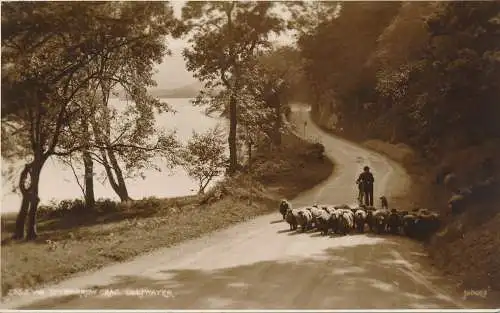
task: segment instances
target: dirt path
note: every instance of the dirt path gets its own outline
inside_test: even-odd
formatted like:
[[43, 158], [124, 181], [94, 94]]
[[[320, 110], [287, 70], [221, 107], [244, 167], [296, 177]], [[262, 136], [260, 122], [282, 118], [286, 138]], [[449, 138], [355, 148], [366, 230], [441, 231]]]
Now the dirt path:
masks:
[[[298, 234], [288, 232], [288, 225], [282, 222], [279, 213], [257, 218], [202, 238], [186, 242], [175, 247], [163, 249], [126, 263], [114, 265], [90, 274], [80, 276], [43, 290], [46, 296], [31, 295], [15, 299], [3, 307], [19, 307], [34, 309], [222, 309], [350, 309], [459, 308], [464, 306], [458, 295], [448, 296], [438, 286], [444, 286], [442, 280], [426, 268], [422, 246], [405, 238], [392, 236], [352, 235], [341, 237], [322, 237], [315, 233]], [[326, 153], [336, 161], [336, 172], [326, 182], [298, 196], [292, 203], [296, 206], [314, 202], [351, 204], [355, 198], [354, 179], [364, 164], [372, 168], [376, 179], [375, 196], [383, 194], [390, 197], [401, 195], [409, 184], [409, 178], [400, 166], [375, 153], [369, 152], [351, 143], [326, 135], [309, 120], [308, 112], [299, 109], [292, 114], [294, 122], [301, 126], [307, 120], [306, 135], [320, 139], [326, 148]], [[46, 298], [47, 293], [64, 292], [69, 290], [87, 292], [84, 296], [74, 295]], [[142, 292], [147, 293], [140, 297], [125, 293]]]

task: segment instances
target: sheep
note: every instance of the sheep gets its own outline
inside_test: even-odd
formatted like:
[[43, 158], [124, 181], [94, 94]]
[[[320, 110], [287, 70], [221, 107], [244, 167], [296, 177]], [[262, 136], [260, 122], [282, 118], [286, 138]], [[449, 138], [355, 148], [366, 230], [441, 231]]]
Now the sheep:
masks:
[[280, 203], [279, 207], [279, 211], [281, 215], [282, 215], [284, 220], [285, 220], [286, 215], [288, 210], [291, 209], [292, 209], [292, 205], [285, 199], [283, 199]]
[[388, 211], [383, 209], [380, 209], [373, 212], [373, 220], [375, 225], [374, 226], [377, 233], [381, 233], [385, 232], [387, 227]]
[[410, 211], [405, 210], [403, 211], [399, 211], [399, 215], [402, 217], [410, 213], [408, 212]]
[[341, 204], [341, 205], [334, 206], [335, 209], [346, 210], [352, 211], [351, 207], [345, 204]]
[[330, 205], [325, 204], [320, 204], [316, 203], [312, 205], [312, 207], [321, 209]]
[[406, 214], [403, 218], [403, 231], [406, 236], [410, 237], [410, 238], [415, 236], [416, 234], [416, 227], [415, 227], [417, 216], [413, 214], [409, 213], [411, 214]]
[[356, 226], [358, 232], [362, 233], [364, 232], [364, 228], [367, 217], [367, 213], [365, 210], [361, 209], [357, 209], [354, 214], [354, 219]]
[[386, 197], [384, 196], [382, 196], [379, 198], [381, 202], [381, 207], [382, 209], [386, 209], [390, 208], [388, 206], [388, 201]]
[[373, 215], [373, 214], [376, 210], [373, 208], [367, 208], [365, 209], [367, 214], [366, 219], [366, 224], [368, 225], [369, 229], [370, 233], [371, 232], [374, 230], [375, 224], [375, 219]]
[[439, 221], [439, 216], [437, 213], [433, 213], [426, 209], [422, 209], [424, 210], [420, 210], [420, 213], [415, 221], [415, 231], [417, 236], [421, 239], [428, 239], [432, 233], [436, 231], [439, 227], [440, 222]]
[[298, 223], [297, 219], [299, 210], [295, 209], [288, 209], [286, 213], [285, 218], [286, 222], [290, 225], [290, 230], [296, 230], [297, 228]]
[[401, 233], [403, 233], [404, 229], [404, 216], [408, 215], [409, 213], [409, 211], [405, 210], [401, 211], [398, 211], [399, 222], [400, 228]]
[[457, 193], [462, 195], [466, 197], [467, 198], [471, 197], [473, 193], [471, 187], [465, 187], [463, 188], [459, 188]]
[[401, 220], [400, 215], [399, 215], [397, 210], [396, 209], [392, 209], [388, 215], [387, 224], [388, 229], [390, 233], [395, 234], [399, 233], [399, 232], [401, 225]]
[[312, 220], [311, 223], [315, 225], [313, 226], [316, 227], [317, 221], [316, 222], [317, 218], [318, 217], [325, 211], [317, 207], [312, 206], [314, 207], [307, 207], [306, 209], [310, 212], [312, 216]]
[[464, 211], [467, 204], [467, 199], [464, 195], [460, 194], [453, 194], [449, 200], [448, 201], [448, 209], [449, 207], [451, 213], [454, 214], [458, 214], [463, 212]]
[[328, 223], [329, 227], [332, 231], [334, 233], [338, 233], [339, 229], [339, 216], [341, 213], [341, 212], [337, 210], [332, 210], [334, 211], [330, 212], [330, 217]]
[[432, 212], [430, 217], [430, 221], [431, 225], [430, 224], [431, 232], [435, 232], [441, 227], [441, 223], [440, 216], [438, 213]]
[[334, 207], [335, 206], [328, 205], [326, 205], [322, 207], [322, 209], [330, 214], [332, 214], [337, 211], [336, 210]]
[[312, 228], [312, 215], [310, 211], [306, 208], [301, 208], [298, 213], [297, 220], [298, 223], [301, 227], [302, 232], [304, 232], [307, 230]]
[[338, 223], [339, 233], [343, 235], [345, 235], [351, 231], [354, 227], [354, 217], [353, 213], [349, 210], [340, 210], [338, 216], [337, 214], [338, 219]]
[[320, 230], [323, 235], [327, 235], [330, 228], [330, 219], [332, 214], [328, 212], [323, 210], [319, 216], [317, 216], [316, 221], [316, 227]]

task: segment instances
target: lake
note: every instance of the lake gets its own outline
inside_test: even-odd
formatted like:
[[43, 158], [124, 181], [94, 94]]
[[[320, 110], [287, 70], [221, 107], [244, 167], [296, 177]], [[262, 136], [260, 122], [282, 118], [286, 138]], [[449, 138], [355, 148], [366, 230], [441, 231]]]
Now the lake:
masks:
[[[183, 169], [179, 167], [173, 170], [168, 170], [162, 162], [157, 162], [162, 171], [149, 170], [145, 171], [145, 180], [140, 177], [126, 180], [129, 194], [134, 200], [154, 196], [159, 198], [191, 195], [196, 194], [198, 190], [197, 183], [188, 176]], [[177, 111], [175, 115], [171, 113], [164, 113], [156, 117], [156, 125], [167, 129], [177, 130], [177, 135], [181, 142], [185, 143], [191, 136], [193, 130], [201, 132], [217, 125], [225, 126], [227, 124], [222, 119], [205, 116], [203, 108], [191, 106], [190, 99], [161, 99], [167, 102]], [[39, 196], [42, 204], [47, 204], [53, 201], [59, 201], [65, 199], [83, 198], [82, 192], [75, 179], [71, 169], [56, 159], [51, 158], [46, 163], [42, 171], [39, 189]], [[19, 175], [8, 181], [2, 174], [2, 200], [1, 209], [2, 213], [19, 212], [21, 200], [20, 193], [12, 193], [12, 187], [18, 183]], [[104, 198], [120, 200], [106, 181], [94, 179], [95, 199]], [[103, 171], [102, 165], [94, 161], [94, 173], [99, 173]], [[111, 99], [112, 106], [119, 106], [122, 101], [117, 99]], [[23, 162], [17, 162], [16, 167], [22, 170]], [[81, 182], [84, 173], [78, 173]], [[4, 159], [1, 167], [5, 166]], [[212, 184], [222, 177], [218, 177]]]

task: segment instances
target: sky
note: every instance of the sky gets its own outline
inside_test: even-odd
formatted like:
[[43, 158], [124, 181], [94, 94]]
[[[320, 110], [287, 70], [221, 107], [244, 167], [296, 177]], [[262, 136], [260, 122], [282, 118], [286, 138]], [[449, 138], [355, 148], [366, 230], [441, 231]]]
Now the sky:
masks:
[[[190, 72], [188, 72], [185, 66], [185, 62], [182, 56], [182, 50], [188, 45], [186, 39], [168, 39], [168, 46], [172, 53], [172, 56], [166, 56], [161, 64], [157, 65], [156, 70], [157, 72], [154, 77], [158, 84], [157, 88], [168, 89], [180, 87], [197, 82]], [[278, 37], [272, 37], [271, 40], [281, 44], [291, 43], [293, 41], [290, 34], [285, 34]], [[186, 1], [171, 1], [176, 16], [180, 18], [182, 7]]]

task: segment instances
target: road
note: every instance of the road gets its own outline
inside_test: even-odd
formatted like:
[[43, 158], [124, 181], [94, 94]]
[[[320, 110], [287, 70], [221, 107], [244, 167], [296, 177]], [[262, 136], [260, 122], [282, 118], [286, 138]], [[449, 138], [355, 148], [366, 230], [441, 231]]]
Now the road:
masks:
[[[31, 294], [4, 304], [4, 308], [45, 309], [404, 309], [461, 308], [465, 306], [458, 294], [451, 292], [448, 284], [427, 265], [423, 249], [419, 244], [402, 237], [385, 235], [359, 234], [344, 236], [322, 237], [315, 233], [296, 233], [288, 231], [288, 225], [281, 221], [278, 212], [169, 248], [162, 249], [129, 262], [110, 266], [95, 272], [78, 276], [59, 284], [44, 288], [46, 294], [71, 290], [87, 290], [84, 295], [70, 295], [48, 298]], [[352, 203], [355, 196], [354, 179], [364, 165], [370, 166], [376, 178], [375, 196], [386, 195], [389, 199], [401, 196], [409, 185], [409, 177], [400, 166], [377, 154], [323, 132], [310, 121], [308, 111], [295, 107], [292, 120], [302, 127], [307, 120], [306, 136], [319, 139], [326, 146], [326, 154], [336, 161], [335, 173], [325, 182], [293, 199], [292, 204], [296, 206], [317, 202], [326, 203]], [[125, 293], [141, 290], [149, 292], [142, 297]]]

